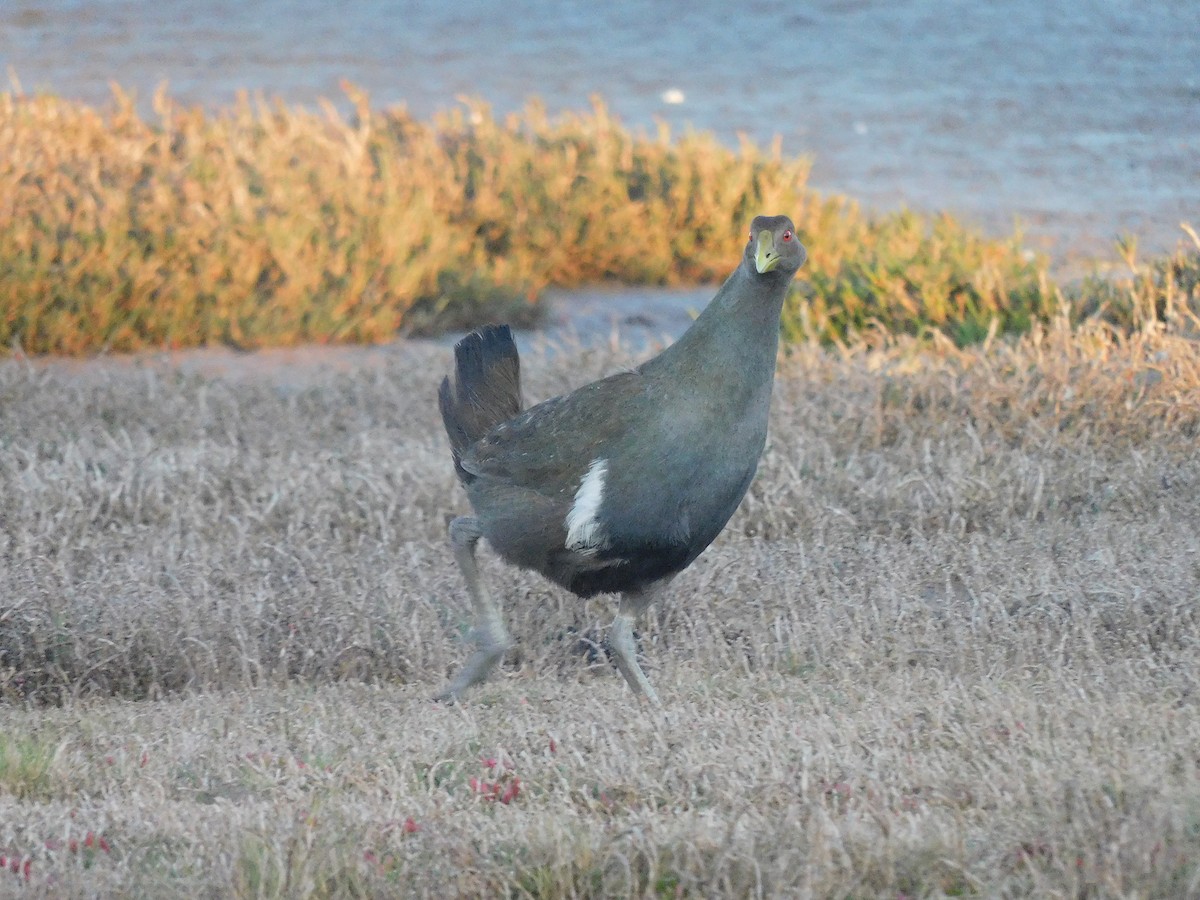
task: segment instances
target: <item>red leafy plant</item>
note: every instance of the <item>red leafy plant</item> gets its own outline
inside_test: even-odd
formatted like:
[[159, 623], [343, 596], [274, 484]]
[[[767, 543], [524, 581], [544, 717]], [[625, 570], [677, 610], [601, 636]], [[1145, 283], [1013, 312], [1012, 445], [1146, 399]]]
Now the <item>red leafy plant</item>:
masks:
[[19, 877], [23, 877], [26, 881], [30, 880], [32, 868], [32, 858], [24, 858], [24, 860], [19, 856], [14, 856], [10, 857], [5, 854], [0, 854], [0, 872], [9, 871], [13, 874]]
[[474, 794], [488, 802], [497, 802], [507, 805], [517, 799], [521, 791], [521, 781], [514, 773], [511, 761], [494, 757], [481, 757], [481, 762], [493, 780], [472, 776], [468, 782]]

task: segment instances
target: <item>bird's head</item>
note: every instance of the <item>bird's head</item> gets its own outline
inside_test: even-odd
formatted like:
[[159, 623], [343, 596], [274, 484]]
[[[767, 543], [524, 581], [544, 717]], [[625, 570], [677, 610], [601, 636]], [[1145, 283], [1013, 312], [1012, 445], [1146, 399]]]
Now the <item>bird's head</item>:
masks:
[[807, 251], [796, 236], [794, 223], [786, 216], [758, 216], [753, 220], [744, 256], [744, 262], [751, 273], [761, 277], [771, 273], [790, 279], [806, 261]]

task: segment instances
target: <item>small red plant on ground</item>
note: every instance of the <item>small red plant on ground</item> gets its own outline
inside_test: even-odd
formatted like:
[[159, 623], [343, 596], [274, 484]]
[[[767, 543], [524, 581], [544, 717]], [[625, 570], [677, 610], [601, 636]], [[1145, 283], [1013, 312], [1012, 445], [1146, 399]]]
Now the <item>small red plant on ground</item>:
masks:
[[25, 881], [29, 881], [31, 876], [33, 858], [24, 858], [24, 860], [19, 856], [14, 856], [10, 857], [5, 854], [0, 854], [0, 872], [9, 871], [18, 877], [23, 877]]

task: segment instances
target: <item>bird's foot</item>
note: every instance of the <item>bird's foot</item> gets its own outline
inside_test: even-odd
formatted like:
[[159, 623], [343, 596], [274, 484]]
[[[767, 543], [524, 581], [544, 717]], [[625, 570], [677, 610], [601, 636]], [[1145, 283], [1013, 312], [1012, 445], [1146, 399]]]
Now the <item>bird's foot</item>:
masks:
[[661, 703], [656, 692], [635, 660], [630, 660], [631, 665], [626, 665], [626, 661], [619, 655], [616, 655], [615, 660], [618, 669], [638, 699], [655, 707], [660, 707]]
[[629, 615], [622, 613], [617, 616], [609, 636], [608, 645], [614, 663], [636, 695], [656, 707], [661, 705], [658, 697], [636, 659], [636, 646], [632, 636], [632, 623]]
[[451, 702], [457, 700], [466, 689], [485, 680], [498, 665], [507, 651], [514, 644], [505, 632], [499, 635], [485, 633], [480, 636], [479, 644], [462, 669], [446, 688], [434, 696], [434, 700], [441, 702]]

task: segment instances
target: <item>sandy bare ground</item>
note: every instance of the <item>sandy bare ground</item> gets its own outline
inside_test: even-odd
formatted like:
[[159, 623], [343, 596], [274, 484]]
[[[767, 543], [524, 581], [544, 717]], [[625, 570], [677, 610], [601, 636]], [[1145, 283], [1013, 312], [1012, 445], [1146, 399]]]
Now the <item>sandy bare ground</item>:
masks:
[[[598, 649], [613, 605], [577, 602], [532, 576], [487, 563], [519, 645], [495, 680], [451, 708], [426, 699], [466, 654], [466, 601], [443, 534], [446, 518], [464, 510], [431, 398], [449, 352], [420, 343], [369, 350], [219, 356], [68, 363], [0, 362], [0, 840], [2, 896], [1004, 896], [1200, 896], [1200, 456], [1200, 355], [1194, 343], [1155, 335], [1122, 342], [1051, 331], [1014, 346], [921, 352], [908, 344], [836, 353], [804, 348], [782, 367], [770, 444], [751, 495], [723, 537], [686, 573], [640, 633], [646, 667], [666, 705], [660, 716], [640, 708]], [[527, 396], [543, 398], [629, 362], [620, 351], [604, 349], [529, 358]]]

